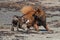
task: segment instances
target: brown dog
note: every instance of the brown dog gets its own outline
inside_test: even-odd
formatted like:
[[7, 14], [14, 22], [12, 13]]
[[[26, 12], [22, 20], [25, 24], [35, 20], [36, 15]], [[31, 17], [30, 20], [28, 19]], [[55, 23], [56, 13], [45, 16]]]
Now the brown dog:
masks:
[[27, 23], [28, 25], [27, 24], [28, 28], [32, 26], [38, 31], [39, 29], [39, 27], [37, 27], [42, 25], [47, 31], [50, 31], [46, 23], [46, 16], [45, 12], [41, 9], [38, 8], [36, 11], [27, 12], [29, 13], [23, 17], [28, 20], [30, 21]]
[[48, 31], [50, 31], [46, 23], [46, 16], [45, 12], [41, 9], [38, 8], [35, 13], [34, 15], [33, 13], [33, 16], [35, 20], [34, 22], [35, 22], [34, 26], [36, 29], [37, 31], [39, 27], [37, 27], [41, 25]]

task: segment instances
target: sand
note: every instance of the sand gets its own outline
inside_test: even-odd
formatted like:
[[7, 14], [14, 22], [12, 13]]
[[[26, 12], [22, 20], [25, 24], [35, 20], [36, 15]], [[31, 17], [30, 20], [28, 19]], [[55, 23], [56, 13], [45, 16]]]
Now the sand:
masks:
[[[17, 32], [15, 27], [15, 31], [11, 31], [10, 28], [11, 28], [11, 24], [12, 16], [15, 15], [21, 16], [22, 15], [19, 11], [15, 11], [15, 9], [9, 9], [9, 10], [5, 8], [1, 8], [0, 13], [0, 40], [60, 40], [60, 15], [59, 17], [60, 13], [59, 11], [52, 12], [54, 11], [46, 11], [47, 17], [46, 19], [48, 24], [49, 28], [55, 32], [51, 33], [50, 33], [45, 30], [42, 26], [38, 28], [41, 30], [37, 33], [33, 28], [32, 31], [29, 33], [27, 33], [20, 29], [21, 30], [19, 32]], [[48, 15], [49, 14], [51, 15]], [[59, 15], [56, 15], [57, 14]]]

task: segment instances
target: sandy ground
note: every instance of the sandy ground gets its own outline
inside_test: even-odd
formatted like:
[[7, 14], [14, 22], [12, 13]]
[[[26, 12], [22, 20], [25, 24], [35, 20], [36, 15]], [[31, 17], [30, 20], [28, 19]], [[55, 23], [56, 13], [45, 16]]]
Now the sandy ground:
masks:
[[16, 31], [12, 31], [9, 29], [0, 29], [0, 40], [60, 40], [60, 27], [56, 28], [58, 27], [48, 27], [55, 32], [51, 33], [50, 33], [43, 29], [45, 28], [41, 27], [40, 26], [40, 31], [38, 33], [33, 30], [29, 33], [27, 33], [21, 30], [18, 32], [15, 30]]
[[[16, 30], [14, 32], [10, 30], [11, 26], [10, 23], [11, 25], [12, 16], [15, 15], [19, 15], [17, 16], [21, 15], [20, 12], [16, 11], [15, 12], [13, 8], [13, 10], [10, 9], [8, 10], [4, 8], [1, 8], [0, 13], [0, 40], [60, 40], [60, 12], [58, 11], [53, 12], [51, 11], [46, 11], [46, 12], [48, 16], [46, 19], [47, 19], [47, 22], [50, 29], [54, 31], [53, 33], [50, 33], [43, 29], [45, 28], [41, 27], [39, 28], [40, 30], [38, 33], [32, 29], [33, 30], [29, 33], [27, 33], [22, 30], [21, 29], [18, 33]], [[56, 14], [58, 15], [55, 15]]]

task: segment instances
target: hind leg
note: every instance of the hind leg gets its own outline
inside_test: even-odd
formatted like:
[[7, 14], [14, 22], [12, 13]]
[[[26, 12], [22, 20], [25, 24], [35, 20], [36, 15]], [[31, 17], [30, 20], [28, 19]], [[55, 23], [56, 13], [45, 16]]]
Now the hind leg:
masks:
[[43, 25], [46, 30], [49, 31], [50, 31], [50, 30], [47, 25], [48, 24], [44, 25]]
[[47, 25], [46, 22], [46, 20], [42, 21], [41, 22], [43, 27], [48, 31], [50, 31], [50, 30]]
[[53, 33], [53, 30], [50, 30], [47, 25], [46, 23], [45, 25], [43, 25], [46, 30], [50, 33]]

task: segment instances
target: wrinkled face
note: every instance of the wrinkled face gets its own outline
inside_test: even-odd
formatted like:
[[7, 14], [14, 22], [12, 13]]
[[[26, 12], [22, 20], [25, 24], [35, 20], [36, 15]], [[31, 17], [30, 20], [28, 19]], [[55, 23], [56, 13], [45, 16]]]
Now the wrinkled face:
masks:
[[[15, 16], [13, 16], [12, 22], [13, 26], [16, 26], [17, 28], [17, 25], [25, 30], [26, 31], [27, 30], [26, 19], [22, 17], [23, 18], [18, 17], [18, 18]], [[18, 25], [18, 23], [19, 23], [19, 24]], [[21, 26], [19, 26], [19, 25], [20, 25]]]
[[26, 32], [28, 30], [27, 25], [28, 24], [23, 24], [22, 27]]
[[18, 19], [18, 21], [19, 21], [21, 25], [25, 23], [27, 21], [23, 18], [24, 17]]
[[22, 17], [22, 18], [19, 19], [20, 25], [26, 32], [27, 28], [26, 19]]

